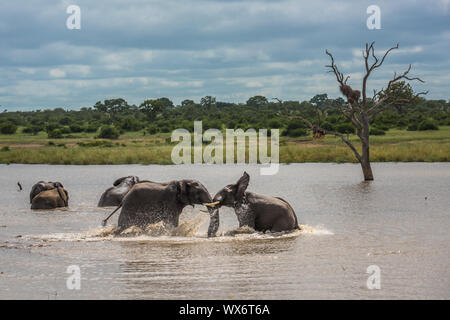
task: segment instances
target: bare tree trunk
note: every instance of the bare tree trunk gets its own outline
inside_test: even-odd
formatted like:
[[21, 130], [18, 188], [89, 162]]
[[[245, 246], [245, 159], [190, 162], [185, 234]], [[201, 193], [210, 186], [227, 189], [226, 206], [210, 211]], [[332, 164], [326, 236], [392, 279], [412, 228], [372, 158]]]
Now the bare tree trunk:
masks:
[[369, 145], [363, 142], [362, 149], [361, 165], [365, 181], [370, 181], [374, 180], [370, 162], [369, 149]]
[[365, 181], [370, 181], [374, 180], [370, 162], [370, 154], [369, 131], [369, 125], [367, 121], [367, 117], [364, 113], [362, 116], [363, 122], [363, 127], [362, 132], [357, 132], [361, 134], [360, 137], [362, 144], [362, 152], [360, 160], [360, 162], [362, 169]]

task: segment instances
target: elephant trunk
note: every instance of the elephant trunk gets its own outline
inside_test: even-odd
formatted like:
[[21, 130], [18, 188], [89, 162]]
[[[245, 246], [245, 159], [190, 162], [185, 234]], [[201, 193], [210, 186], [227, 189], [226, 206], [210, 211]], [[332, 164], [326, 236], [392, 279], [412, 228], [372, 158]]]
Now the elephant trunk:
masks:
[[218, 229], [219, 227], [219, 209], [215, 209], [208, 207], [208, 209], [210, 216], [210, 224], [208, 228], [208, 237], [215, 237]]

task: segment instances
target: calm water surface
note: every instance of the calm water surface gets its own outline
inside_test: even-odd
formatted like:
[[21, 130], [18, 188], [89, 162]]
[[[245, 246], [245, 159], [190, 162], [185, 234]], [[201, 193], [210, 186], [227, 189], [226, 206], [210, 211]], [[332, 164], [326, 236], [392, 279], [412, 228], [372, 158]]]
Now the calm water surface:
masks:
[[[385, 163], [374, 165], [375, 182], [363, 183], [359, 166], [351, 164], [303, 164], [283, 165], [276, 176], [260, 176], [258, 166], [208, 166], [204, 165], [178, 166], [64, 166], [42, 165], [0, 165], [0, 299], [245, 299], [322, 299], [450, 298], [450, 163]], [[228, 231], [237, 229], [237, 220], [231, 209], [221, 208], [221, 237], [207, 239], [208, 217], [203, 207], [187, 208], [182, 215], [182, 226], [176, 236], [157, 236], [113, 237], [100, 227], [101, 221], [112, 208], [97, 208], [96, 204], [101, 194], [116, 178], [131, 174], [156, 181], [186, 178], [195, 178], [201, 181], [213, 195], [225, 185], [236, 181], [245, 169], [252, 176], [248, 190], [268, 195], [281, 196], [291, 203], [302, 225], [307, 225], [304, 231], [280, 236], [255, 234], [228, 235]], [[39, 180], [61, 181], [69, 192], [69, 210], [31, 211], [28, 204], [30, 187]], [[68, 290], [66, 285], [68, 265], [79, 265], [82, 277], [80, 290]], [[381, 271], [381, 290], [369, 290], [366, 285], [369, 265], [378, 265]], [[24, 185], [24, 191], [18, 192], [17, 181]], [[116, 224], [117, 214], [109, 223]]]

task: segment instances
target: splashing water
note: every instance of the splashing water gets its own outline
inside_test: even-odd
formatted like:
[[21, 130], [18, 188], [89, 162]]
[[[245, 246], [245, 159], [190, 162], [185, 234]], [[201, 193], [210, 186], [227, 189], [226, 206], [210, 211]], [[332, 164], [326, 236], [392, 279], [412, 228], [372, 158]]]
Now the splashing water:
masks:
[[333, 233], [320, 226], [316, 227], [305, 225], [299, 225], [299, 229], [281, 232], [259, 232], [248, 226], [244, 226], [234, 229], [221, 232], [214, 238], [207, 238], [205, 234], [199, 233], [199, 229], [209, 220], [209, 216], [203, 212], [192, 215], [182, 213], [180, 217], [180, 224], [176, 227], [160, 222], [148, 225], [144, 228], [133, 226], [121, 231], [119, 227], [115, 226], [99, 227], [88, 231], [84, 233], [57, 233], [48, 235], [34, 236], [28, 237], [45, 241], [131, 241], [135, 240], [140, 241], [144, 240], [151, 241], [163, 240], [164, 241], [200, 241], [205, 240], [212, 241], [242, 240], [251, 239], [268, 239], [292, 237], [297, 237], [301, 235], [332, 235]]

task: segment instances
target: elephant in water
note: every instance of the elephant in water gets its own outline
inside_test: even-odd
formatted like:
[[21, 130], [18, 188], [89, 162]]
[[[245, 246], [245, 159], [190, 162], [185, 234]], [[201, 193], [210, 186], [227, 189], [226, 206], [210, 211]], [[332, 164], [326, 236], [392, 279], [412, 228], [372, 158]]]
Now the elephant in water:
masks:
[[99, 201], [98, 206], [99, 207], [113, 206], [117, 206], [121, 203], [123, 198], [134, 185], [139, 182], [139, 178], [136, 176], [128, 176], [117, 179], [113, 184], [113, 187], [108, 188], [102, 195]]
[[48, 182], [40, 181], [34, 185], [30, 193], [30, 197], [31, 209], [53, 209], [59, 207], [67, 207], [69, 198], [68, 193], [60, 182]]
[[234, 208], [236, 214], [239, 222], [239, 227], [248, 226], [257, 231], [264, 231], [269, 230], [273, 232], [287, 231], [289, 230], [300, 229], [296, 215], [293, 209], [288, 202], [281, 198], [262, 195], [247, 191], [246, 190], [248, 186], [250, 177], [245, 171], [243, 175], [236, 183], [228, 185], [218, 192], [215, 196], [212, 203], [206, 205], [217, 210], [212, 215], [217, 217], [218, 222], [218, 213], [220, 206], [225, 206]]
[[[119, 230], [123, 230], [131, 226], [137, 226], [144, 229], [148, 224], [153, 224], [161, 221], [170, 226], [177, 227], [179, 223], [179, 217], [184, 207], [189, 205], [211, 203], [212, 197], [204, 186], [196, 180], [175, 180], [170, 182], [162, 183], [147, 181], [135, 184], [125, 196], [122, 201], [121, 207], [122, 207], [118, 222]], [[208, 235], [215, 234], [218, 227], [218, 214], [214, 216], [215, 210], [212, 208], [208, 208], [211, 217]], [[103, 221], [105, 225], [109, 217]]]

